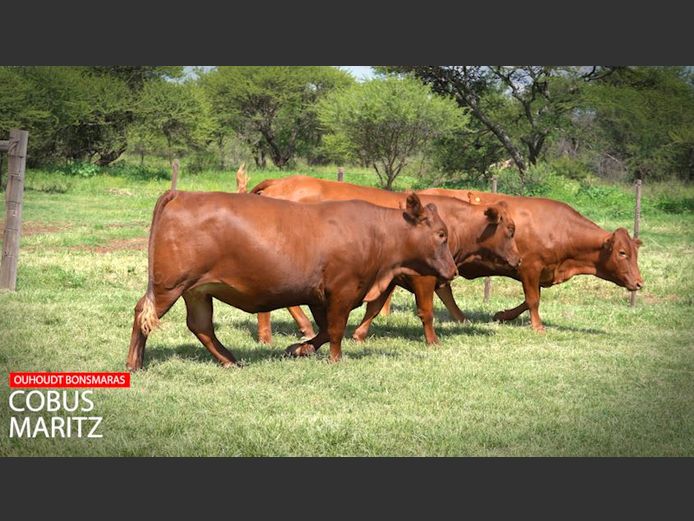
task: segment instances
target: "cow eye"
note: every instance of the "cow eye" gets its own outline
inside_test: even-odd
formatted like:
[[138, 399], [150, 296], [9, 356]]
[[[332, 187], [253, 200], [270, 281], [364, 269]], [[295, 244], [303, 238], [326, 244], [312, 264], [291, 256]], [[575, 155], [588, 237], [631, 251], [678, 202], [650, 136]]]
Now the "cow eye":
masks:
[[441, 239], [445, 239], [446, 235], [444, 231], [439, 231], [438, 233], [438, 237]]

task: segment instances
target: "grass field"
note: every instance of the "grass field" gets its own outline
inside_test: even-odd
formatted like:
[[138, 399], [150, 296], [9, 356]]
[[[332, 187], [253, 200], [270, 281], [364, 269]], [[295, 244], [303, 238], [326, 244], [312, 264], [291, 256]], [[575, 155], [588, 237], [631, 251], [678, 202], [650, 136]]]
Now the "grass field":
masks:
[[[215, 313], [218, 337], [246, 364], [242, 370], [222, 370], [186, 327], [183, 302], [177, 303], [148, 341], [144, 370], [133, 375], [131, 389], [94, 390], [95, 414], [103, 416], [103, 439], [10, 439], [7, 376], [0, 387], [0, 455], [192, 455], [478, 455], [482, 456], [569, 455], [694, 456], [694, 392], [693, 291], [694, 216], [690, 213], [667, 214], [650, 205], [651, 188], [646, 185], [640, 265], [646, 284], [635, 308], [629, 308], [627, 291], [593, 277], [579, 277], [543, 292], [541, 311], [548, 333], [539, 336], [531, 330], [527, 313], [513, 323], [501, 325], [490, 321], [494, 312], [521, 303], [523, 290], [518, 282], [495, 277], [491, 302], [482, 304], [482, 281], [455, 280], [456, 299], [474, 321], [464, 324], [449, 322], [444, 307], [437, 302], [436, 326], [443, 344], [426, 347], [411, 295], [396, 291], [392, 316], [377, 318], [364, 345], [345, 339], [343, 362], [328, 364], [326, 347], [312, 359], [290, 360], [280, 357], [284, 348], [298, 337], [286, 310], [275, 311], [273, 346], [261, 346], [255, 340], [255, 317], [217, 302]], [[135, 304], [146, 288], [146, 240], [153, 204], [170, 181], [104, 176], [83, 179], [28, 172], [17, 293], [0, 293], [0, 366], [3, 371], [123, 371]], [[620, 197], [600, 199], [599, 191], [567, 201], [604, 227], [631, 226], [630, 194], [625, 191]], [[210, 172], [181, 178], [180, 190], [233, 190], [233, 174]], [[347, 338], [362, 316], [363, 307], [351, 313]], [[373, 182], [365, 173], [348, 174], [347, 181]], [[249, 186], [276, 173], [253, 172]], [[404, 178], [399, 188], [410, 186], [413, 180]]]

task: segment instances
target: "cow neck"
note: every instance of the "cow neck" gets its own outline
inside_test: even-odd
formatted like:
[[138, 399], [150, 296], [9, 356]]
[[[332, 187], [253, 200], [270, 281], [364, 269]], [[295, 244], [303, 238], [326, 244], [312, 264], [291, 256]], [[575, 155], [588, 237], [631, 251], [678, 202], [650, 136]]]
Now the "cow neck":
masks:
[[402, 217], [402, 211], [397, 213], [398, 219], [393, 227], [393, 216], [392, 209], [383, 209], [378, 225], [374, 224], [371, 230], [371, 234], [375, 238], [376, 250], [374, 257], [377, 261], [379, 269], [375, 277], [375, 281], [363, 300], [367, 302], [374, 300], [384, 292], [407, 261], [407, 240], [403, 240], [410, 232], [408, 223]]
[[611, 234], [597, 225], [591, 222], [594, 227], [590, 230], [580, 230], [584, 235], [580, 241], [573, 241], [571, 244], [571, 252], [566, 252], [566, 256], [555, 270], [553, 280], [553, 284], [557, 284], [565, 281], [577, 275], [592, 275], [601, 277], [598, 266], [605, 239]]
[[459, 214], [464, 213], [461, 219], [456, 221], [462, 223], [456, 227], [455, 231], [451, 234], [451, 228], [449, 225], [449, 241], [454, 259], [458, 266], [462, 263], [471, 255], [479, 251], [478, 240], [486, 227], [487, 219], [483, 212], [478, 210], [485, 207], [476, 207], [465, 205], [464, 209]]

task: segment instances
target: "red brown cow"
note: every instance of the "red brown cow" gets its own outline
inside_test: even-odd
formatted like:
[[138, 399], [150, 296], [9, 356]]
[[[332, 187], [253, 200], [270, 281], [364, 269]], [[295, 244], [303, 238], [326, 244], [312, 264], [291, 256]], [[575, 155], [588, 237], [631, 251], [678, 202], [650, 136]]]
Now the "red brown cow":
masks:
[[186, 302], [188, 327], [219, 362], [226, 367], [236, 365], [236, 359], [215, 336], [212, 317], [214, 298], [250, 313], [266, 312], [277, 308], [305, 304], [309, 306], [319, 327], [319, 333], [307, 342], [290, 346], [288, 354], [299, 356], [310, 354], [329, 341], [331, 361], [341, 358], [341, 342], [349, 312], [363, 302], [377, 298], [394, 277], [404, 273], [432, 275], [444, 281], [455, 277], [456, 268], [447, 245], [447, 229], [433, 205], [423, 206], [418, 196], [409, 194], [405, 211], [383, 208], [360, 201], [336, 202], [308, 205], [242, 194], [167, 191], [158, 200], [153, 213], [148, 252], [149, 274], [147, 291], [136, 305], [130, 346], [126, 365], [131, 371], [142, 367], [146, 339], [159, 320], [181, 295]]
[[[473, 258], [485, 259], [490, 262], [507, 263], [516, 266], [521, 261], [514, 240], [515, 225], [509, 214], [505, 203], [481, 206], [471, 204], [448, 197], [427, 196], [422, 199], [423, 203], [434, 203], [449, 230], [448, 246], [458, 266]], [[361, 199], [381, 206], [397, 208], [404, 203], [405, 194], [345, 183], [323, 180], [302, 176], [292, 176], [287, 178], [264, 181], [250, 191], [266, 196], [300, 202], [316, 202], [324, 200], [340, 200]], [[422, 322], [427, 343], [437, 343], [438, 339], [433, 327], [433, 296], [438, 284], [435, 277], [403, 275], [395, 278], [388, 289], [377, 299], [368, 303], [365, 316], [352, 337], [360, 341], [364, 339], [372, 321], [397, 284], [415, 294], [418, 312]], [[269, 342], [271, 329], [269, 314], [259, 314], [259, 340]], [[299, 308], [289, 309], [302, 331], [310, 322]], [[446, 299], [448, 294], [440, 294], [441, 298]]]
[[[485, 262], [472, 261], [458, 267], [460, 274], [467, 278], [497, 275], [513, 278], [522, 282], [526, 301], [514, 308], [497, 313], [494, 318], [503, 321], [513, 320], [526, 310], [530, 310], [532, 326], [536, 331], [544, 331], [539, 312], [541, 287], [547, 287], [564, 282], [576, 275], [589, 274], [610, 281], [631, 291], [640, 290], [644, 283], [638, 267], [638, 249], [642, 242], [638, 239], [632, 239], [625, 228], [619, 228], [613, 232], [606, 231], [564, 203], [546, 198], [524, 197], [464, 190], [429, 189], [418, 192], [423, 195], [444, 195], [483, 205], [503, 201], [507, 202], [518, 229], [516, 240], [523, 262], [517, 269]], [[450, 312], [459, 317], [463, 314], [453, 300], [445, 303]]]

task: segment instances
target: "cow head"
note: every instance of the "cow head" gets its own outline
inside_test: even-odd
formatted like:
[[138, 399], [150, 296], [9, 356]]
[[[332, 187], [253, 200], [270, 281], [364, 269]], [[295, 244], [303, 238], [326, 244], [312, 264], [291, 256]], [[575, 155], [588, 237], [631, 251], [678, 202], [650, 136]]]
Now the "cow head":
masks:
[[448, 231], [446, 225], [440, 217], [434, 203], [423, 206], [420, 199], [415, 193], [410, 193], [407, 198], [406, 209], [402, 214], [409, 227], [409, 234], [407, 245], [412, 261], [409, 267], [421, 275], [435, 275], [441, 283], [451, 280], [457, 275], [457, 268], [448, 247]]
[[512, 267], [517, 268], [521, 262], [521, 257], [516, 245], [515, 236], [515, 224], [509, 213], [507, 205], [503, 200], [491, 205], [488, 205], [484, 211], [484, 215], [486, 219], [486, 225], [482, 233], [477, 239], [478, 247], [494, 258], [498, 258]]
[[638, 265], [638, 250], [642, 243], [641, 239], [632, 239], [625, 228], [619, 228], [604, 239], [597, 266], [597, 276], [615, 283], [632, 291], [640, 290], [644, 283]]

